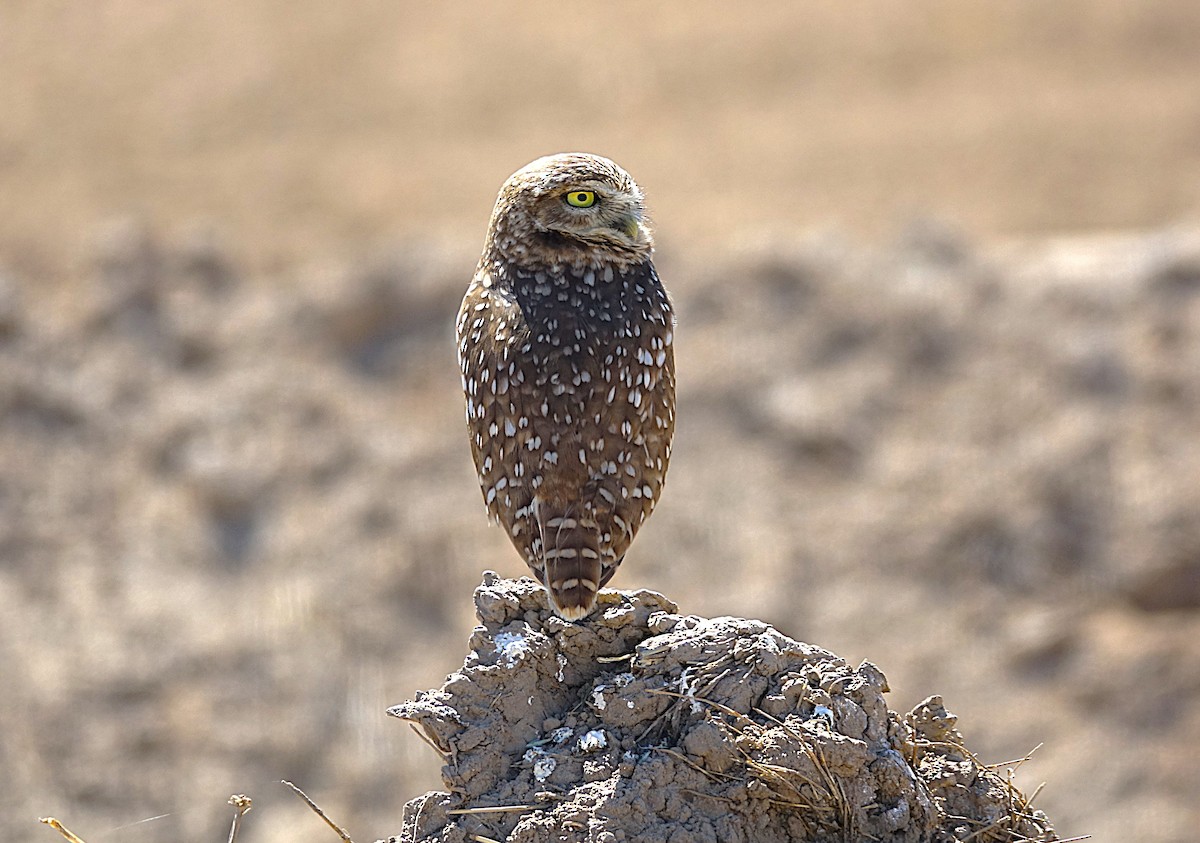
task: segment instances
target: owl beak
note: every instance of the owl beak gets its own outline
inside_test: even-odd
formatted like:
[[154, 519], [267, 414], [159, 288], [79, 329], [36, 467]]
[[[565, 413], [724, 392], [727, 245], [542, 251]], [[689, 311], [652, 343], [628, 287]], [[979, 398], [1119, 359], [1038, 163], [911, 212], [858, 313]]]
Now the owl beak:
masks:
[[632, 240], [637, 240], [640, 232], [640, 222], [635, 216], [630, 216], [622, 220], [619, 228]]

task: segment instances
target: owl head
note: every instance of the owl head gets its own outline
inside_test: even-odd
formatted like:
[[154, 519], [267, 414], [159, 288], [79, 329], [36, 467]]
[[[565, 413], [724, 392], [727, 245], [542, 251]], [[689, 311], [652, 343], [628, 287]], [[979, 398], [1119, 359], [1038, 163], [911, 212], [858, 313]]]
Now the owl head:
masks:
[[606, 157], [583, 153], [565, 153], [539, 158], [512, 174], [501, 189], [492, 217], [488, 240], [501, 258], [514, 263], [555, 265], [606, 262], [630, 263], [647, 259], [654, 246], [646, 217], [642, 190], [628, 173]]

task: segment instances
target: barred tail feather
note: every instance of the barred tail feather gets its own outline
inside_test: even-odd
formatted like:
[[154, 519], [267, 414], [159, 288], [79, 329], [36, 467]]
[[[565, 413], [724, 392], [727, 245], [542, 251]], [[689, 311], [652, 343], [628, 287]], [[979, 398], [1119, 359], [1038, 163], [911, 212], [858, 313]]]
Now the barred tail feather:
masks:
[[544, 567], [543, 580], [548, 592], [551, 604], [557, 614], [569, 621], [578, 621], [590, 614], [594, 607], [602, 579], [602, 569], [600, 555], [600, 531], [595, 524], [582, 523], [569, 516], [555, 515], [542, 522]]

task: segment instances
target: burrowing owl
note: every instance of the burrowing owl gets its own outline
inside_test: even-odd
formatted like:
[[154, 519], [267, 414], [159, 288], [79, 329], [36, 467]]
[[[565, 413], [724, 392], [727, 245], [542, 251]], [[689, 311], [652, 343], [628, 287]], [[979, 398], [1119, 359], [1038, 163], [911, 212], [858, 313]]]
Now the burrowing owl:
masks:
[[552, 606], [564, 619], [577, 620], [592, 612], [598, 589], [609, 581], [661, 493], [671, 451], [675, 405], [672, 308], [651, 260], [653, 243], [644, 214], [642, 191], [627, 172], [605, 157], [572, 152], [540, 158], [513, 174], [500, 190], [476, 273], [465, 296], [456, 322], [459, 360], [474, 459], [488, 512], [504, 529], [549, 594]]

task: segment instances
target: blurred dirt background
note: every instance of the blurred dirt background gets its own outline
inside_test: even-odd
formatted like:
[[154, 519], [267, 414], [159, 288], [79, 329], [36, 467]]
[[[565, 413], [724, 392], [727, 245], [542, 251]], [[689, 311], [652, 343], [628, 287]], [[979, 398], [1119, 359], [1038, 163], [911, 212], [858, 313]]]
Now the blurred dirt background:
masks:
[[1200, 825], [1194, 760], [1200, 737], [1200, 5], [1188, 2], [884, 2], [848, 11], [840, 4], [662, 2], [475, 4], [236, 2], [4, 3], [0, 19], [0, 839], [49, 839], [34, 818], [54, 813], [91, 843], [225, 839], [231, 792], [256, 799], [241, 841], [329, 841], [331, 833], [276, 781], [294, 779], [361, 842], [396, 832], [403, 801], [438, 784], [434, 754], [383, 711], [458, 667], [472, 623], [470, 594], [485, 567], [515, 576], [523, 567], [501, 533], [487, 526], [468, 456], [451, 335], [452, 313], [473, 269], [496, 190], [511, 171], [542, 153], [581, 148], [614, 157], [643, 183], [658, 225], [659, 267], [678, 304], [679, 430], [667, 493], [613, 584], [662, 590], [688, 612], [763, 618], [787, 634], [884, 669], [897, 711], [940, 692], [972, 747], [997, 763], [1043, 745], [1018, 776], [1062, 833], [1104, 840], [1187, 841]]

